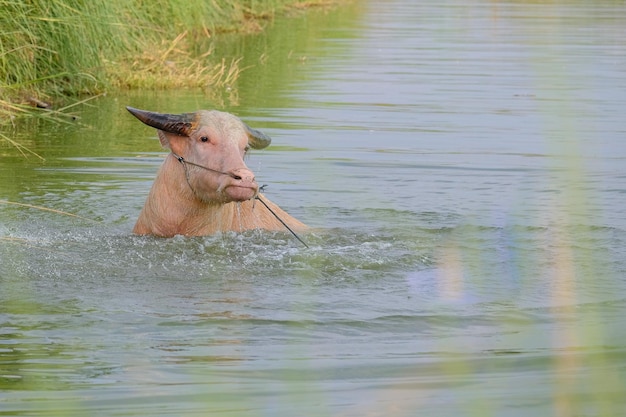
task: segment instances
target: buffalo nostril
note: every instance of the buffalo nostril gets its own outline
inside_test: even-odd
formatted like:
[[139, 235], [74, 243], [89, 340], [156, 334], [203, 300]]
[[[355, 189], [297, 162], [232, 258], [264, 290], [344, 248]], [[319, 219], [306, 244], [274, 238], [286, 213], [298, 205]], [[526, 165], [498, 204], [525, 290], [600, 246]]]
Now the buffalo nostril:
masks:
[[246, 181], [253, 182], [255, 181], [255, 177], [253, 173], [252, 172], [245, 169], [243, 169], [239, 170], [232, 171], [228, 174], [235, 180], [240, 181]]

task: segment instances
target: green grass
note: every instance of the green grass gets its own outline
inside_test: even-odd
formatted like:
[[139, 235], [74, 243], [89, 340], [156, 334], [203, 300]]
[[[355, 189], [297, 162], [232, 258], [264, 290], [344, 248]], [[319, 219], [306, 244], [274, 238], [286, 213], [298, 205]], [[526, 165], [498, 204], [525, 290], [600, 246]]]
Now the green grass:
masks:
[[287, 10], [338, 2], [331, 0], [304, 1], [292, 0], [150, 0], [142, 2], [130, 2], [123, 0], [0, 0], [0, 124], [17, 116], [46, 114], [46, 110], [32, 110], [36, 107], [58, 107], [70, 97], [99, 94], [116, 89], [155, 89], [189, 87], [209, 87], [231, 84], [240, 73], [239, 60], [225, 61], [212, 57], [212, 51], [198, 51], [196, 45], [207, 45], [206, 40], [225, 32], [253, 32], [262, 30], [264, 23], [277, 14]]
[[[241, 72], [240, 59], [226, 60], [214, 57], [211, 48], [200, 50], [198, 45], [208, 45], [222, 33], [247, 33], [263, 31], [263, 25], [278, 13], [318, 6], [332, 5], [346, 0], [149, 0], [142, 2], [119, 0], [0, 0], [0, 125], [12, 123], [16, 117], [44, 117], [63, 122], [72, 119], [65, 110], [106, 92], [124, 89], [200, 88], [206, 91], [234, 84]], [[0, 142], [16, 148], [24, 155], [36, 153], [2, 133]]]

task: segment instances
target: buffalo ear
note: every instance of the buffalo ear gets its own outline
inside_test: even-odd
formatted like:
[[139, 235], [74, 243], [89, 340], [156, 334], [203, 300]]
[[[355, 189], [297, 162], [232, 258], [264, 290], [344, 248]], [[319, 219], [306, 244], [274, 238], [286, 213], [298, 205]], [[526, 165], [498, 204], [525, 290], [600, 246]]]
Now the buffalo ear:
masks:
[[157, 130], [158, 137], [162, 147], [169, 150], [175, 154], [180, 155], [186, 154], [186, 150], [188, 146], [189, 142], [189, 136], [183, 136], [165, 131]]
[[265, 148], [269, 146], [271, 142], [271, 138], [265, 134], [258, 130], [253, 129], [246, 124], [242, 122], [247, 134], [248, 138], [249, 145], [254, 149], [261, 149]]
[[171, 149], [170, 144], [169, 138], [167, 137], [165, 132], [161, 130], [157, 130], [158, 137], [162, 147], [167, 149]]

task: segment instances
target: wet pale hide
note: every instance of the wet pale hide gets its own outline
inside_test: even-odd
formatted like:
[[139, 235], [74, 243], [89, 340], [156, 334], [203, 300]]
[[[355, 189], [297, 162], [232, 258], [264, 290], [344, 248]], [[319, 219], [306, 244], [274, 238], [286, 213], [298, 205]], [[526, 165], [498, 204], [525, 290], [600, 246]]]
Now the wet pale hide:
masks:
[[135, 234], [169, 237], [174, 235], [201, 236], [228, 231], [242, 231], [254, 229], [285, 230], [281, 220], [292, 230], [304, 230], [306, 226], [263, 196], [263, 201], [268, 207], [256, 201], [259, 196], [259, 188], [253, 172], [247, 167], [243, 159], [249, 148], [262, 149], [270, 144], [271, 139], [263, 133], [249, 127], [234, 115], [222, 112], [201, 110], [194, 113], [174, 114], [161, 114], [127, 107], [129, 111], [142, 122], [157, 129], [162, 146], [171, 151], [160, 168], [146, 201], [133, 230]]

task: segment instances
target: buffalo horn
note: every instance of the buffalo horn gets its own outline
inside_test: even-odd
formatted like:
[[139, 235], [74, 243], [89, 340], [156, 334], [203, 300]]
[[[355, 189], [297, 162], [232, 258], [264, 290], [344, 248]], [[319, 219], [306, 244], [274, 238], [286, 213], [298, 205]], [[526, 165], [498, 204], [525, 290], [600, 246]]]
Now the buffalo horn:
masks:
[[193, 128], [195, 113], [171, 114], [151, 112], [150, 111], [142, 110], [127, 106], [126, 109], [138, 119], [147, 125], [163, 131], [172, 133], [183, 136], [189, 136]]
[[249, 145], [254, 149], [261, 149], [265, 148], [270, 145], [271, 141], [270, 137], [259, 131], [248, 126], [247, 124], [243, 123], [247, 133], [248, 137]]

